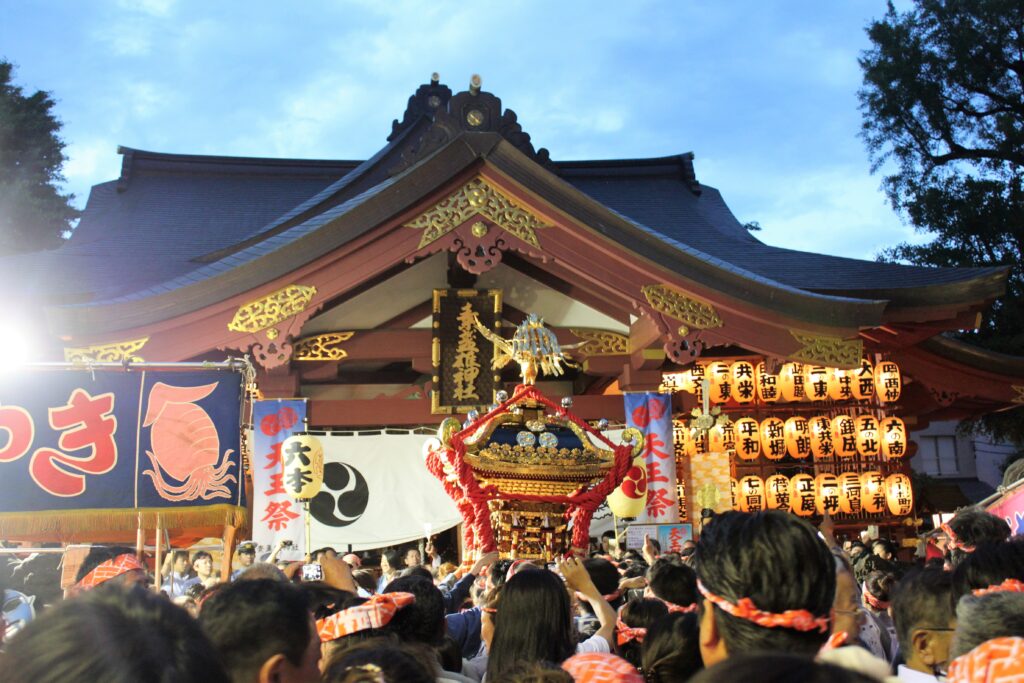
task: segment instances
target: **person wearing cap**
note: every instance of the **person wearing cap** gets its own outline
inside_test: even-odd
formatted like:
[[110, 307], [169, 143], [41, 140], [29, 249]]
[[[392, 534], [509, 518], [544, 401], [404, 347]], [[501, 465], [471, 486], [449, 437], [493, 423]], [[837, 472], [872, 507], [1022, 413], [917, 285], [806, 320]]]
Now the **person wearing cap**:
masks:
[[238, 545], [236, 552], [236, 557], [240, 567], [233, 572], [231, 576], [232, 581], [236, 580], [245, 570], [252, 566], [255, 560], [256, 548], [256, 544], [252, 541], [244, 541]]

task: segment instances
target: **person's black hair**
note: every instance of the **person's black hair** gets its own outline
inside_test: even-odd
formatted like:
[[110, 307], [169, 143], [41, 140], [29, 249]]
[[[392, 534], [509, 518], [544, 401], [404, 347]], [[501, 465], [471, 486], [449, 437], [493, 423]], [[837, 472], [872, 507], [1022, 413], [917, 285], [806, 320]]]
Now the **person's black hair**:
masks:
[[299, 666], [312, 638], [317, 637], [311, 628], [307, 594], [301, 586], [265, 578], [233, 582], [212, 595], [203, 603], [198, 620], [200, 625], [220, 654], [223, 662], [234, 681], [255, 680], [260, 667], [275, 654], [282, 654], [293, 666]]
[[546, 662], [525, 662], [516, 665], [495, 676], [493, 680], [488, 678], [488, 683], [574, 683], [573, 676], [558, 665]]
[[311, 560], [315, 561], [319, 560], [321, 556], [329, 552], [333, 552], [337, 557], [337, 551], [333, 547], [329, 546], [324, 546], [326, 547], [319, 548], [313, 551], [311, 555]]
[[445, 627], [444, 617], [445, 607], [441, 592], [434, 584], [432, 580], [416, 576], [409, 576], [395, 579], [385, 586], [384, 593], [407, 592], [415, 596], [414, 603], [398, 611], [384, 630], [395, 633], [403, 643], [419, 643], [433, 647], [441, 645]]
[[75, 578], [76, 583], [80, 581], [89, 573], [102, 563], [125, 554], [135, 554], [135, 550], [126, 546], [92, 546], [80, 565]]
[[877, 679], [853, 670], [829, 664], [820, 663], [806, 657], [787, 654], [762, 653], [758, 654], [731, 656], [715, 665], [702, 671], [691, 679], [692, 683], [733, 683], [737, 681], [756, 681], [760, 683], [790, 683], [796, 681], [803, 683], [878, 683]]
[[445, 634], [442, 638], [442, 642], [436, 649], [437, 654], [441, 667], [444, 671], [462, 673], [462, 657], [461, 646], [452, 636]]
[[382, 681], [400, 681], [404, 683], [435, 683], [437, 674], [426, 665], [423, 657], [400, 644], [386, 639], [375, 639], [360, 643], [349, 648], [332, 652], [325, 666], [321, 680], [327, 683], [358, 683]]
[[648, 568], [646, 564], [641, 562], [636, 562], [628, 561], [620, 565], [619, 571], [621, 578], [633, 578], [646, 575]]
[[500, 559], [492, 564], [489, 571], [490, 581], [491, 586], [495, 588], [499, 587], [504, 584], [508, 570], [512, 563], [512, 559]]
[[213, 558], [210, 552], [204, 550], [200, 550], [195, 552], [192, 556], [191, 561], [194, 564], [198, 560], [204, 558], [209, 558], [212, 563]]
[[[614, 594], [618, 591], [620, 576], [618, 569], [605, 558], [591, 558], [583, 560], [583, 565], [598, 591], [601, 595], [608, 596]], [[617, 607], [623, 602], [621, 596], [608, 601], [613, 607]]]
[[898, 642], [902, 644], [905, 649], [910, 647], [912, 631], [918, 628], [947, 628], [954, 617], [954, 607], [950, 598], [952, 590], [952, 575], [940, 568], [925, 567], [912, 570], [898, 582], [894, 589], [891, 609]]
[[389, 565], [392, 571], [397, 571], [401, 568], [402, 556], [398, 550], [393, 548], [389, 548], [382, 551], [381, 555], [382, 559], [387, 559]]
[[549, 570], [538, 570], [518, 572], [506, 582], [497, 601], [496, 611], [492, 616], [494, 629], [487, 666], [487, 679], [491, 680], [521, 662], [547, 662], [559, 664], [574, 653], [576, 646], [569, 596], [561, 579]]
[[987, 588], [1001, 583], [1007, 579], [1015, 579], [1024, 581], [1024, 538], [1016, 538], [1005, 543], [987, 544], [978, 547], [975, 552], [967, 554], [953, 571], [953, 591], [952, 598], [954, 605], [963, 596], [974, 590]]
[[313, 615], [314, 619], [319, 619], [356, 604], [360, 604], [366, 599], [358, 597], [355, 593], [337, 588], [322, 581], [312, 581], [301, 583], [308, 601], [307, 606]]
[[985, 594], [980, 596], [965, 595], [956, 606], [957, 625], [950, 649], [951, 659], [965, 654], [987, 641], [999, 638], [1011, 637], [1024, 638], [1024, 593], [1003, 591]]
[[206, 588], [200, 581], [187, 586], [184, 590], [183, 595], [188, 598], [192, 599], [194, 601], [198, 601], [201, 597], [206, 589]]
[[[983, 545], [1004, 542], [1010, 537], [1011, 531], [1006, 521], [979, 508], [973, 507], [961, 510], [948, 522], [948, 526], [956, 536], [957, 544], [979, 548]], [[948, 554], [948, 559], [951, 566], [955, 567], [971, 553], [960, 549], [951, 549]]]
[[[668, 613], [668, 608], [661, 600], [646, 598], [628, 602], [623, 606], [619, 615], [621, 621], [628, 627], [648, 629], [660, 618], [665, 617]], [[637, 668], [641, 667], [641, 659], [642, 639], [628, 641], [618, 646], [618, 655]], [[618, 634], [616, 629], [616, 641]]]
[[427, 579], [432, 581], [434, 578], [430, 571], [421, 565], [417, 565], [412, 567], [407, 567], [399, 573], [399, 577], [417, 577]]
[[685, 613], [675, 612], [667, 615], [654, 622], [649, 629], [641, 649], [641, 663], [640, 668], [647, 683], [682, 683], [688, 680], [697, 672], [704, 667], [699, 644], [699, 620], [696, 613]]
[[[805, 610], [815, 617], [829, 618], [833, 604], [836, 584], [835, 563], [830, 552], [813, 527], [791, 514], [779, 511], [769, 511], [750, 514], [728, 511], [714, 517], [703, 529], [695, 554], [698, 577], [707, 590], [734, 604], [747, 597], [762, 611], [780, 613], [790, 610]], [[816, 630], [804, 631], [783, 627], [765, 627], [727, 613], [717, 606], [713, 606], [715, 620], [728, 652], [782, 651], [815, 656], [829, 635]]]
[[64, 683], [68, 681], [86, 681], [159, 683], [164, 681], [228, 683], [229, 679], [216, 651], [195, 622], [184, 610], [140, 586], [131, 588], [100, 586], [74, 599], [65, 601], [42, 613], [11, 639], [0, 656], [0, 679], [10, 683]]
[[896, 578], [892, 573], [875, 571], [868, 574], [862, 587], [876, 599], [883, 602], [890, 602], [892, 591], [896, 583]]
[[357, 569], [352, 572], [353, 579], [358, 586], [371, 594], [377, 592], [377, 581], [372, 571], [367, 569]]
[[648, 586], [653, 594], [658, 598], [683, 607], [691, 605], [698, 602], [699, 596], [696, 585], [697, 575], [693, 568], [681, 563], [656, 562], [649, 573], [648, 578]]
[[189, 560], [189, 551], [182, 549], [172, 550], [171, 557], [171, 562], [172, 566], [177, 562], [179, 558], [184, 557], [185, 560]]

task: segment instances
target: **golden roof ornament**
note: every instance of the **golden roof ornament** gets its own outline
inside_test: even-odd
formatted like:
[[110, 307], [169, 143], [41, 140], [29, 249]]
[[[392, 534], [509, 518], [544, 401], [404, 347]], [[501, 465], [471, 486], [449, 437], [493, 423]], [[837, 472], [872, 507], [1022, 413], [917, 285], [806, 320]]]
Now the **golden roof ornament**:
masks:
[[[476, 328], [480, 334], [495, 345], [496, 353], [491, 367], [499, 370], [512, 361], [518, 363], [523, 384], [529, 386], [534, 385], [539, 372], [549, 375], [561, 376], [564, 372], [562, 365], [575, 366], [573, 362], [566, 356], [554, 333], [544, 326], [543, 319], [531, 313], [516, 329], [511, 339], [507, 340], [496, 334], [481, 323], [478, 316], [475, 320]], [[576, 348], [578, 345], [563, 347], [567, 349]]]

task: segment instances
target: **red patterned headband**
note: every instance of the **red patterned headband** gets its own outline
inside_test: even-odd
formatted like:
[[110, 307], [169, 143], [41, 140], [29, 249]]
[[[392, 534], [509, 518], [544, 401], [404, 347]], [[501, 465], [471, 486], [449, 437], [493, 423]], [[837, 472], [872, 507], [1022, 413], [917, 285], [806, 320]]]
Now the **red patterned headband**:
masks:
[[862, 590], [862, 600], [876, 610], [887, 610], [891, 605], [891, 601], [883, 601], [873, 595], [865, 585]]
[[829, 617], [819, 617], [812, 614], [807, 610], [790, 610], [780, 613], [773, 613], [759, 610], [750, 598], [741, 598], [735, 604], [720, 596], [716, 595], [710, 591], [698, 579], [697, 586], [699, 591], [705, 598], [730, 615], [749, 621], [763, 627], [770, 628], [783, 627], [805, 632], [815, 630], [825, 634], [830, 628]]
[[1017, 637], [1000, 637], [983, 643], [966, 654], [953, 660], [949, 667], [948, 680], [952, 683], [1012, 683], [1024, 680], [1024, 639]]
[[642, 644], [647, 633], [647, 629], [640, 627], [631, 627], [625, 624], [622, 620], [622, 608], [619, 608], [616, 620], [616, 635], [617, 645], [621, 647], [632, 640]]
[[940, 530], [946, 534], [949, 540], [947, 547], [951, 550], [960, 550], [967, 553], [972, 553], [976, 550], [975, 546], [963, 544], [959, 539], [948, 523], [945, 523], [940, 526]]
[[97, 566], [80, 580], [76, 586], [81, 590], [89, 590], [107, 581], [134, 570], [141, 570], [145, 571], [145, 567], [134, 554], [122, 554]]
[[700, 605], [696, 602], [686, 606], [681, 606], [663, 599], [654, 597], [660, 600], [667, 606], [669, 613], [692, 613], [698, 611]]
[[380, 628], [389, 623], [397, 611], [415, 602], [415, 597], [412, 593], [395, 592], [375, 595], [364, 603], [341, 611], [319, 620], [316, 623], [321, 642], [327, 642], [362, 631]]
[[1013, 578], [1005, 579], [1002, 583], [996, 585], [992, 585], [986, 588], [973, 590], [971, 595], [980, 596], [1000, 592], [1024, 592], [1024, 582]]

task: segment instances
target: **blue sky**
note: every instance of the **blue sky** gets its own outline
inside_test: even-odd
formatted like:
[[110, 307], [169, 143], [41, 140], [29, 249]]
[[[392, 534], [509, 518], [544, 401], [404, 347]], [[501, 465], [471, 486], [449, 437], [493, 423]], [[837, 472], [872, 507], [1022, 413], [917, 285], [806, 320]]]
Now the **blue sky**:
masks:
[[66, 186], [83, 206], [91, 185], [118, 177], [117, 145], [177, 153], [313, 158], [365, 159], [381, 147], [411, 93], [436, 70], [454, 91], [465, 89], [473, 72], [512, 110], [538, 147], [547, 147], [555, 159], [635, 158], [694, 151], [698, 179], [720, 189], [741, 222], [756, 220], [765, 228], [757, 237], [773, 245], [864, 258], [905, 239], [921, 240], [887, 207], [859, 136], [859, 53], [867, 47], [864, 25], [885, 12], [885, 0], [672, 2], [416, 2], [371, 0], [268, 2], [211, 2], [199, 0], [7, 0], [0, 25], [0, 55], [19, 66], [14, 80], [26, 90], [51, 90], [67, 144]]

